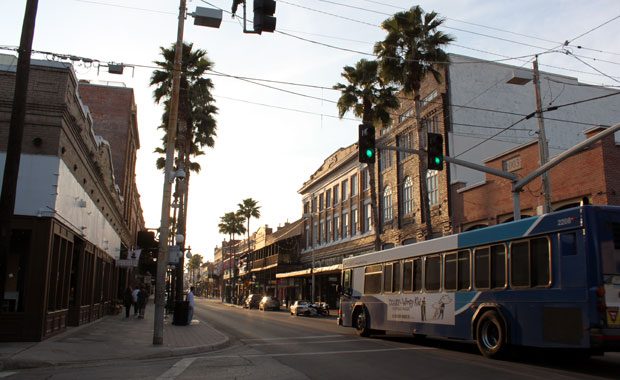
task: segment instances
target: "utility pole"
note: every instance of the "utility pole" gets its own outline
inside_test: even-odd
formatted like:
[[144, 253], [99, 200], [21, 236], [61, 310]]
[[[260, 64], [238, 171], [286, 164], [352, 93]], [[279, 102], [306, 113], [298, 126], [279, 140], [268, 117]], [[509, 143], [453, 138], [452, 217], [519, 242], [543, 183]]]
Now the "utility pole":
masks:
[[4, 300], [4, 291], [11, 237], [11, 226], [15, 205], [18, 177], [25, 120], [32, 45], [38, 4], [38, 0], [28, 0], [26, 6], [22, 29], [16, 73], [15, 87], [13, 101], [8, 140], [2, 187], [0, 198], [0, 306]]
[[163, 329], [165, 290], [165, 276], [168, 259], [169, 222], [170, 212], [171, 190], [171, 176], [174, 157], [174, 151], [177, 125], [178, 109], [180, 86], [180, 78], [182, 58], [184, 21], [186, 8], [186, 0], [180, 0], [177, 40], [176, 44], [173, 74], [172, 95], [170, 103], [168, 127], [167, 130], [166, 155], [162, 205], [160, 227], [160, 235], [157, 268], [155, 300], [153, 345], [163, 345]]
[[[540, 165], [541, 167], [546, 164], [549, 158], [548, 145], [545, 133], [544, 122], [542, 110], [540, 85], [538, 65], [538, 56], [536, 56], [533, 64], [534, 74], [534, 79], [536, 99], [536, 114], [538, 121], [538, 125], [539, 129], [538, 138]], [[551, 191], [550, 180], [548, 171], [544, 171], [541, 178], [544, 198], [543, 213], [549, 213], [551, 210]]]

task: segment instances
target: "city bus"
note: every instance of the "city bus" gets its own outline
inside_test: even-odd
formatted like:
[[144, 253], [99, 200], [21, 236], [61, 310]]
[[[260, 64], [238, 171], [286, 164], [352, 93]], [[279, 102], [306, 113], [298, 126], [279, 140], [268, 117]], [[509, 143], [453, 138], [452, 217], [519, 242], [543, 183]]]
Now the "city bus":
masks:
[[481, 353], [487, 357], [499, 357], [509, 345], [551, 348], [576, 348], [594, 354], [619, 350], [620, 344], [620, 206], [582, 206], [376, 252], [345, 258], [343, 262], [338, 325], [355, 328], [360, 336], [390, 332], [412, 334], [416, 336], [436, 336], [475, 341]]

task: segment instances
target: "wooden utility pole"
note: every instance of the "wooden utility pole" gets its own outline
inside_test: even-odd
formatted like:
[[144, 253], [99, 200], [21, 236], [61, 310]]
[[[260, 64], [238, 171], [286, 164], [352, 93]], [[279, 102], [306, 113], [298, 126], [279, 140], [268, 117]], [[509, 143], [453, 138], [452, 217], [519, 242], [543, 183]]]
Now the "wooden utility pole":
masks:
[[6, 157], [0, 201], [0, 306], [4, 301], [4, 292], [11, 238], [11, 222], [14, 212], [18, 177], [25, 120], [32, 45], [38, 4], [38, 0], [28, 0], [26, 5], [18, 57], [15, 86], [7, 147]]
[[[534, 80], [536, 96], [536, 114], [538, 121], [538, 125], [539, 129], [538, 138], [540, 165], [541, 167], [546, 164], [549, 158], [548, 145], [546, 138], [542, 108], [540, 85], [538, 66], [538, 56], [536, 56], [533, 64], [534, 74]], [[549, 172], [547, 171], [542, 173], [542, 183], [544, 200], [543, 213], [547, 213], [551, 212], [551, 190]]]

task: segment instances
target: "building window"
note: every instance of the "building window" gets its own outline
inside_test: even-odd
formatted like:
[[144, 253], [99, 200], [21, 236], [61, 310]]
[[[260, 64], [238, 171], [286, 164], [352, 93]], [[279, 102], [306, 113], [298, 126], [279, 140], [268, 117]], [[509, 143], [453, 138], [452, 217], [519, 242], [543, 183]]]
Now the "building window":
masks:
[[391, 155], [391, 151], [383, 149], [381, 150], [380, 151], [380, 171], [383, 171], [391, 167], [392, 165]]
[[316, 221], [313, 226], [313, 236], [314, 246], [317, 246], [320, 240], [319, 239], [319, 234], [317, 226], [317, 225]]
[[353, 209], [351, 213], [351, 234], [352, 236], [357, 234], [359, 221], [359, 213], [357, 209]]
[[305, 202], [304, 205], [304, 213], [306, 214], [310, 212], [310, 206], [309, 202]]
[[339, 240], [340, 238], [340, 220], [339, 215], [336, 214], [334, 217], [334, 240]]
[[413, 200], [413, 182], [409, 176], [405, 178], [403, 186], [403, 215], [409, 215], [413, 214], [414, 201]]
[[372, 204], [368, 203], [365, 206], [364, 219], [365, 217], [364, 224], [364, 232], [368, 232], [371, 230], [372, 222], [372, 210], [371, 205]]
[[357, 195], [358, 193], [358, 176], [359, 175], [355, 174], [351, 177], [351, 195], [352, 197]]
[[339, 202], [339, 185], [335, 185], [333, 189], [333, 198], [334, 206], [338, 204]]
[[401, 123], [405, 120], [412, 116], [414, 113], [414, 108], [412, 107], [399, 116], [399, 123]]
[[315, 213], [317, 212], [317, 200], [316, 196], [313, 196], [312, 201], [312, 212]]
[[342, 219], [342, 237], [344, 238], [348, 236], [349, 218], [349, 216], [348, 212], [343, 212]]
[[332, 189], [328, 189], [327, 191], [326, 189], [326, 208], [330, 208], [332, 206], [331, 201], [332, 201], [331, 194]]
[[369, 189], [370, 187], [370, 174], [368, 166], [366, 166], [363, 171], [363, 189], [361, 190], [365, 191]]
[[383, 193], [383, 217], [384, 222], [392, 220], [393, 215], [392, 214], [392, 191], [390, 187], [391, 186], [386, 186]]
[[321, 219], [320, 223], [319, 236], [319, 240], [321, 244], [325, 243], [326, 238], [325, 231], [325, 221]]
[[[399, 135], [397, 138], [397, 146], [400, 147], [409, 149], [413, 149], [413, 136], [412, 132], [407, 134]], [[399, 161], [403, 160], [411, 155], [411, 153], [401, 152], [399, 152]]]
[[310, 226], [306, 226], [305, 229], [306, 237], [305, 241], [306, 239], [305, 245], [306, 249], [309, 249], [311, 245], [311, 243]]
[[438, 171], [434, 170], [428, 170], [427, 175], [427, 184], [429, 200], [429, 205], [431, 206], [439, 204], [439, 200], [438, 177]]
[[342, 201], [344, 202], [348, 197], [348, 180], [344, 180], [343, 182], [342, 180]]
[[325, 225], [326, 231], [325, 235], [326, 239], [325, 239], [327, 243], [331, 242], [331, 221], [332, 223], [331, 217], [328, 217]]
[[319, 197], [319, 211], [322, 211], [324, 208], [324, 194], [320, 194]]

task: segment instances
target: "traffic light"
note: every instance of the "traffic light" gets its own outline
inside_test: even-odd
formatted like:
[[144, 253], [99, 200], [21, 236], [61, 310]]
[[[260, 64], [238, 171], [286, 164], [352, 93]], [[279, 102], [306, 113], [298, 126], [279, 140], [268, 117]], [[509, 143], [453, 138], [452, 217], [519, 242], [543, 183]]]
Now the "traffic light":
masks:
[[436, 133], [427, 133], [427, 165], [428, 169], [439, 170], [443, 170], [443, 135]]
[[276, 2], [273, 0], [254, 0], [254, 31], [260, 34], [264, 31], [265, 32], [274, 32], [276, 25], [276, 17], [273, 17], [276, 7]]
[[373, 125], [360, 124], [359, 127], [358, 152], [358, 158], [360, 163], [374, 164], [376, 159], [375, 134], [375, 129]]

